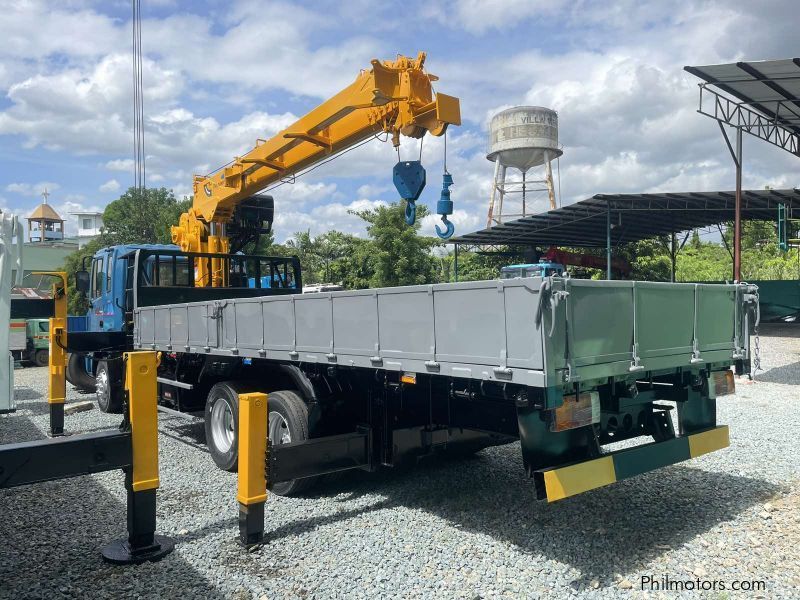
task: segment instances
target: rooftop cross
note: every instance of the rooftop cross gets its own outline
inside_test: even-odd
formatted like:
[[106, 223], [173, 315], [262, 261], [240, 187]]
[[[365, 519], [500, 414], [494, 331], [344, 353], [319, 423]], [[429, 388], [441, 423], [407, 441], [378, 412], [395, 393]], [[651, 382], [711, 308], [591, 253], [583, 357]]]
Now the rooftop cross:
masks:
[[50, 194], [47, 190], [47, 188], [45, 188], [41, 195], [42, 195], [44, 203], [45, 204], [47, 204], [47, 200]]

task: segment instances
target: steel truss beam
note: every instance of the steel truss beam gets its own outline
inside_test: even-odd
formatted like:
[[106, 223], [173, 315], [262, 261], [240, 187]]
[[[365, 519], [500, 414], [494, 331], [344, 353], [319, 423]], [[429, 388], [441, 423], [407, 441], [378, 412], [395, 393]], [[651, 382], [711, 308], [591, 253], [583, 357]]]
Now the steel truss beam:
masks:
[[750, 108], [743, 103], [735, 101], [712, 90], [705, 84], [699, 84], [700, 91], [698, 113], [712, 118], [722, 123], [730, 125], [800, 157], [800, 135], [796, 132], [779, 123], [775, 118], [770, 118]]

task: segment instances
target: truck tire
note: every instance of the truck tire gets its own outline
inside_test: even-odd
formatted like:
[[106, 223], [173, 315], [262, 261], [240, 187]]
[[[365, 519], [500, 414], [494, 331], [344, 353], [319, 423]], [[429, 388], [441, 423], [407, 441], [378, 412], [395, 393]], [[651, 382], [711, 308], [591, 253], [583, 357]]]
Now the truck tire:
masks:
[[[309, 415], [308, 406], [299, 394], [290, 390], [282, 390], [269, 393], [268, 406], [268, 437], [270, 445], [277, 445], [294, 442], [309, 440]], [[288, 496], [294, 495], [313, 486], [319, 479], [319, 477], [310, 477], [282, 482], [273, 485], [269, 488], [275, 495]]]
[[49, 366], [49, 351], [44, 349], [40, 349], [34, 352], [33, 361], [36, 366], [40, 367]]
[[95, 378], [96, 384], [96, 398], [98, 406], [101, 412], [105, 413], [116, 414], [122, 413], [123, 407], [123, 385], [120, 361], [110, 360], [101, 360], [98, 364]]
[[209, 391], [206, 402], [204, 419], [206, 444], [215, 463], [221, 470], [233, 472], [238, 469], [238, 422], [239, 394], [248, 391], [242, 383], [229, 381], [215, 384]]
[[85, 356], [81, 354], [72, 353], [69, 358], [66, 371], [66, 378], [73, 386], [82, 391], [87, 392], [94, 392], [96, 389], [95, 377], [86, 371], [85, 364]]
[[[205, 410], [205, 423], [206, 443], [213, 460], [220, 469], [227, 471], [236, 471], [238, 467], [238, 429], [239, 395], [253, 389], [239, 382], [222, 382], [213, 386], [208, 394]], [[268, 393], [269, 424], [268, 435], [271, 444], [308, 440], [308, 408], [304, 401], [296, 392], [285, 390]], [[278, 483], [271, 487], [272, 493], [283, 496], [295, 494], [311, 486], [319, 478], [313, 477]]]

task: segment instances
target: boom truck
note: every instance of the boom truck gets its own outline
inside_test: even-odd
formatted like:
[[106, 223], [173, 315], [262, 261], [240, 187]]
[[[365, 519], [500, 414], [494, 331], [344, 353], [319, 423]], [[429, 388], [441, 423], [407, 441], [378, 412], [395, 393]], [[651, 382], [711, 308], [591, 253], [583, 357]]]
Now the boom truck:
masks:
[[[750, 372], [750, 331], [756, 323], [758, 296], [754, 286], [578, 280], [547, 276], [377, 289], [303, 294], [299, 261], [235, 254], [243, 232], [264, 228], [264, 199], [252, 195], [284, 174], [290, 163], [306, 167], [379, 131], [400, 135], [443, 134], [449, 124], [458, 124], [458, 99], [432, 95], [429, 76], [422, 71], [421, 57], [374, 65], [360, 76], [348, 94], [340, 93], [289, 128], [213, 175], [195, 179], [194, 205], [172, 233], [179, 248], [141, 247], [105, 251], [114, 258], [75, 275], [80, 289], [93, 290], [124, 313], [120, 331], [69, 334], [69, 345], [97, 362], [97, 399], [105, 410], [122, 409], [121, 352], [127, 348], [159, 351], [158, 400], [166, 411], [202, 412], [210, 455], [221, 470], [237, 469], [239, 394], [268, 393], [268, 430], [267, 482], [274, 493], [291, 494], [307, 488], [324, 475], [338, 471], [396, 466], [436, 452], [471, 453], [492, 445], [519, 441], [525, 472], [535, 480], [537, 497], [555, 501], [728, 446], [728, 428], [717, 422], [716, 402], [734, 391], [734, 375]], [[407, 200], [407, 216], [412, 217], [420, 172], [395, 166], [395, 180]], [[387, 77], [394, 87], [380, 94], [374, 91]], [[621, 441], [639, 442], [634, 447], [614, 448]]]

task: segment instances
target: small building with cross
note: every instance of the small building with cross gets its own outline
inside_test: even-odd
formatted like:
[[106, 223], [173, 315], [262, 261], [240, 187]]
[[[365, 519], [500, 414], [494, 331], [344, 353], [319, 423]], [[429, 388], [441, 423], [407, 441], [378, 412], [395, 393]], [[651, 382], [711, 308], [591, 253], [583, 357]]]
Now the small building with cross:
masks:
[[28, 223], [28, 242], [44, 243], [64, 240], [65, 234], [64, 226], [65, 222], [51, 206], [47, 202], [49, 194], [46, 188], [42, 194], [43, 202], [31, 214], [27, 219]]

